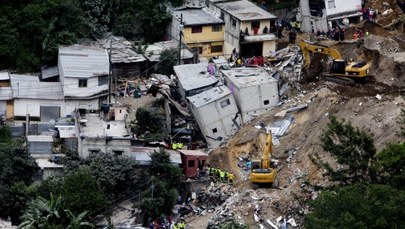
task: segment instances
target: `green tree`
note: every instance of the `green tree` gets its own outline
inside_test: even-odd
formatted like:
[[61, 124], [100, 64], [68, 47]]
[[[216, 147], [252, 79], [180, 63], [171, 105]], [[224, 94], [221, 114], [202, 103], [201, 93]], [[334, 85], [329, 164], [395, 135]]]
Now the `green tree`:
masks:
[[3, 143], [8, 143], [12, 142], [11, 130], [10, 129], [8, 126], [2, 126], [0, 129], [0, 144]]
[[374, 177], [373, 171], [371, 166], [375, 159], [376, 149], [374, 145], [374, 141], [371, 135], [357, 128], [353, 127], [351, 123], [344, 120], [338, 121], [335, 116], [330, 116], [330, 121], [320, 137], [322, 148], [336, 157], [338, 163], [345, 166], [344, 168], [338, 171], [334, 170], [327, 164], [326, 164], [329, 174], [333, 180], [338, 180], [345, 183], [350, 183], [362, 181], [365, 182], [370, 182]]
[[405, 142], [398, 144], [388, 144], [377, 156], [377, 160], [375, 164], [376, 174], [378, 174], [379, 182], [384, 184], [388, 184], [392, 186], [400, 189], [404, 189], [405, 185]]
[[145, 174], [145, 180], [149, 180], [149, 185], [147, 189], [142, 192], [142, 200], [138, 203], [140, 208], [144, 210], [144, 222], [145, 224], [147, 219], [156, 217], [162, 214], [170, 214], [177, 199], [178, 195], [178, 189], [181, 179], [181, 173], [180, 169], [171, 163], [169, 154], [162, 149], [160, 151], [156, 151], [151, 154], [151, 163], [147, 174]]
[[371, 229], [376, 228], [403, 228], [405, 216], [403, 209], [405, 209], [405, 191], [395, 189], [385, 185], [348, 185], [350, 186], [341, 187], [331, 191], [325, 191], [321, 193], [319, 197], [310, 203], [313, 211], [306, 216], [305, 221], [305, 227], [310, 229], [339, 228], [367, 228]]
[[89, 228], [93, 228], [94, 226], [95, 225], [91, 223], [86, 221], [85, 220], [88, 212], [86, 211], [81, 213], [77, 215], [73, 214], [70, 210], [66, 209], [65, 212], [66, 213], [68, 217], [70, 222], [68, 226], [65, 228], [70, 229], [74, 229]]
[[23, 222], [18, 227], [22, 229], [47, 228], [62, 228], [60, 222], [61, 224], [61, 215], [60, 213], [62, 205], [62, 199], [61, 195], [55, 198], [52, 194], [50, 198], [52, 199], [48, 200], [42, 197], [38, 197], [29, 204], [27, 209], [22, 217]]
[[174, 70], [173, 67], [177, 64], [178, 56], [178, 49], [170, 48], [172, 49], [167, 49], [163, 50], [160, 54], [160, 61], [158, 67], [158, 73], [163, 74], [169, 76], [172, 74], [174, 74]]
[[159, 112], [157, 109], [152, 109], [148, 110], [144, 108], [139, 108], [136, 113], [136, 124], [137, 134], [140, 135], [145, 134], [144, 139], [152, 141], [156, 140], [160, 140], [164, 138], [166, 136], [166, 132], [164, 114]]
[[150, 155], [151, 159], [151, 163], [148, 170], [150, 175], [155, 177], [159, 179], [160, 180], [164, 180], [166, 184], [167, 183], [169, 187], [175, 188], [180, 186], [181, 180], [181, 176], [182, 174], [180, 168], [172, 164], [171, 163], [170, 156], [162, 147], [159, 151], [155, 151]]
[[[5, 218], [11, 217], [12, 224], [19, 223], [19, 217], [21, 213], [21, 210], [25, 208], [25, 202], [31, 198], [31, 192], [27, 186], [31, 184], [33, 176], [39, 169], [39, 168], [34, 159], [29, 154], [26, 148], [22, 144], [21, 142], [11, 141], [4, 143], [5, 142], [0, 143], [0, 217]], [[2, 135], [7, 139], [7, 135]]]
[[87, 211], [92, 215], [101, 209], [105, 206], [107, 202], [106, 197], [102, 190], [100, 185], [96, 178], [91, 174], [90, 168], [86, 167], [80, 167], [77, 171], [70, 174], [66, 177], [64, 182], [63, 189], [63, 195], [65, 202], [66, 208], [72, 210], [73, 213], [77, 214], [82, 212]]

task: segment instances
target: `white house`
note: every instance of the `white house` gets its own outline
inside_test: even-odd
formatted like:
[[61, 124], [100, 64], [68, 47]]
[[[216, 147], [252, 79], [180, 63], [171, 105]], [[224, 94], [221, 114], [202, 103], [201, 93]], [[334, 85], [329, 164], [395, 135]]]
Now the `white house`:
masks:
[[198, 64], [191, 64], [174, 66], [174, 70], [178, 79], [179, 86], [179, 92], [184, 99], [189, 96], [192, 96], [201, 92], [212, 88], [218, 83], [218, 79], [213, 75], [209, 74], [207, 70], [209, 64], [205, 63], [200, 63]]
[[64, 113], [62, 86], [61, 82], [40, 82], [38, 76], [20, 75], [10, 74], [10, 79], [14, 102], [13, 101], [14, 115], [14, 119], [25, 119], [26, 115], [27, 114], [42, 121], [48, 121], [52, 119], [60, 118], [62, 113]]
[[65, 103], [65, 115], [72, 114], [70, 113], [76, 109], [91, 110], [100, 110], [100, 105], [107, 102], [109, 67], [109, 60], [107, 50], [105, 49], [95, 47], [78, 45], [73, 45], [66, 47], [60, 47], [58, 57], [58, 66], [60, 78], [63, 88], [63, 92]]
[[[253, 55], [260, 56], [267, 56], [270, 51], [276, 51], [276, 38], [274, 34], [269, 33], [271, 28], [275, 28], [275, 22], [277, 18], [276, 16], [263, 9], [248, 0], [232, 1], [228, 2], [210, 0], [209, 8], [214, 10], [217, 15], [225, 21], [225, 37], [224, 52], [227, 59], [232, 54], [232, 50], [235, 48], [240, 51], [242, 56], [249, 56]], [[266, 26], [267, 28], [267, 32], [263, 31]]]
[[75, 113], [77, 122], [76, 123], [76, 129], [77, 131], [76, 136], [81, 136], [78, 140], [78, 152], [80, 156], [85, 158], [91, 153], [114, 153], [119, 155], [124, 154], [128, 154], [131, 150], [131, 137], [126, 128], [125, 121], [105, 121], [100, 118], [98, 114], [88, 114], [84, 117], [80, 117], [78, 113]]
[[230, 91], [226, 86], [222, 85], [186, 98], [189, 102], [190, 109], [193, 114], [196, 121], [208, 144], [212, 147], [218, 147], [222, 139], [227, 139], [237, 131], [241, 124], [241, 118], [234, 98]]
[[242, 67], [240, 68], [233, 68], [229, 70], [221, 70], [225, 81], [225, 83], [235, 97], [236, 103], [242, 116], [243, 123], [249, 122], [256, 117], [275, 107], [279, 103], [278, 84], [276, 79], [268, 72], [262, 68], [250, 68]]
[[309, 32], [326, 31], [336, 26], [343, 27], [343, 28], [348, 26], [351, 24], [355, 24], [361, 21], [362, 17], [361, 8], [362, 10], [362, 0], [328, 0], [318, 1], [300, 0], [297, 18], [298, 20], [302, 21], [301, 30], [305, 32]]

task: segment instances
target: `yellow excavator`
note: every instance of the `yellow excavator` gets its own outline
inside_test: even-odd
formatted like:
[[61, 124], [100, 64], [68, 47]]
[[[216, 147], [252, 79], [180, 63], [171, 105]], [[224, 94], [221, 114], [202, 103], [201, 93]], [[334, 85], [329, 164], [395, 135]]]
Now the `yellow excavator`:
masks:
[[328, 77], [337, 77], [362, 81], [369, 75], [370, 68], [369, 64], [364, 62], [360, 62], [352, 61], [348, 62], [343, 59], [341, 55], [336, 49], [319, 45], [308, 43], [310, 42], [302, 41], [299, 44], [304, 60], [304, 68], [307, 69], [310, 67], [311, 59], [311, 53], [320, 53], [329, 56], [332, 60], [331, 67], [327, 70], [329, 70], [325, 75]]
[[271, 131], [269, 131], [265, 145], [263, 154], [261, 160], [253, 160], [252, 163], [251, 171], [250, 176], [251, 182], [254, 184], [273, 184], [273, 186], [277, 186], [276, 182], [277, 170], [271, 166], [271, 161], [270, 159], [272, 151], [272, 135]]

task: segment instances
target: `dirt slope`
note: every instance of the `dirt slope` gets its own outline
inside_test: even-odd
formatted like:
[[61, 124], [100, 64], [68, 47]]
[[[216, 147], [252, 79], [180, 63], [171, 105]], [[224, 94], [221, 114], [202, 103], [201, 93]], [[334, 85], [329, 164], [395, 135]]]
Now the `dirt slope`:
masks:
[[[388, 142], [400, 141], [395, 134], [398, 129], [395, 120], [404, 102], [403, 98], [394, 94], [381, 94], [382, 99], [378, 100], [375, 93], [380, 93], [384, 90], [375, 91], [373, 87], [362, 85], [351, 87], [338, 85], [326, 82], [320, 82], [306, 85], [307, 88], [282, 106], [258, 118], [253, 122], [245, 126], [228, 142], [227, 146], [216, 150], [209, 156], [209, 161], [212, 165], [234, 172], [237, 176], [237, 188], [242, 193], [252, 188], [246, 174], [238, 165], [239, 157], [246, 157], [251, 159], [260, 157], [266, 136], [253, 126], [261, 122], [269, 125], [278, 119], [273, 115], [289, 106], [309, 102], [307, 109], [293, 114], [294, 120], [287, 134], [279, 139], [281, 144], [274, 148], [273, 157], [280, 159], [282, 164], [278, 177], [279, 181], [279, 189], [258, 189], [257, 195], [269, 195], [267, 206], [261, 213], [262, 218], [274, 221], [279, 216], [291, 215], [298, 223], [302, 223], [303, 217], [302, 213], [307, 211], [306, 201], [317, 193], [313, 191], [314, 187], [328, 185], [329, 181], [322, 176], [323, 171], [311, 161], [310, 155], [317, 155], [324, 160], [334, 162], [333, 158], [327, 153], [322, 150], [319, 144], [319, 137], [328, 122], [328, 116], [332, 114], [350, 121], [354, 125], [374, 135], [376, 147], [380, 149]], [[253, 219], [254, 205], [249, 204], [235, 209], [235, 216], [241, 218], [253, 226], [258, 224]], [[292, 148], [298, 149], [293, 155], [291, 162], [287, 164], [288, 151]]]

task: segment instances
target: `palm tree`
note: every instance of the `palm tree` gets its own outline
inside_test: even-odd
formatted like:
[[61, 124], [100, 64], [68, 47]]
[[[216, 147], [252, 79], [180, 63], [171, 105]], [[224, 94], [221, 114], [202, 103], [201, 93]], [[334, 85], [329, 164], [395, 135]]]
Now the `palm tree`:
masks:
[[73, 229], [90, 228], [94, 228], [94, 224], [90, 223], [91, 222], [84, 221], [85, 217], [86, 217], [88, 212], [86, 211], [83, 212], [76, 216], [77, 215], [73, 214], [70, 210], [65, 210], [70, 220], [70, 224], [67, 227], [67, 229]]
[[22, 222], [18, 228], [24, 229], [47, 228], [52, 227], [50, 228], [55, 228], [56, 225], [53, 225], [54, 222], [60, 221], [60, 216], [59, 211], [62, 205], [62, 196], [58, 196], [56, 199], [51, 193], [51, 198], [49, 201], [41, 196], [38, 197], [34, 200], [30, 202], [27, 209], [22, 217]]

